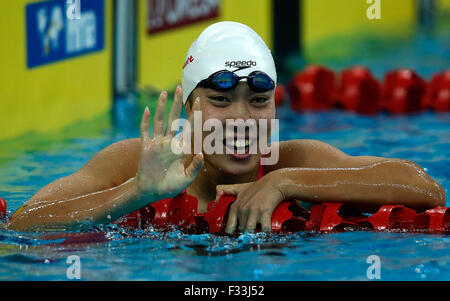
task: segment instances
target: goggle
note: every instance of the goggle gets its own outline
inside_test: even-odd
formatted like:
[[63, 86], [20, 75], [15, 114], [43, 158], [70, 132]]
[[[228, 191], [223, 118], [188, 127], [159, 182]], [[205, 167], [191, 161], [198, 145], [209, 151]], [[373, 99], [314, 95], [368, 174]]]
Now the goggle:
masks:
[[239, 76], [232, 72], [227, 70], [222, 70], [212, 74], [208, 78], [201, 81], [197, 86], [204, 88], [209, 88], [218, 91], [223, 92], [231, 90], [235, 88], [239, 84], [240, 80], [246, 78], [250, 89], [256, 92], [266, 92], [275, 88], [275, 84], [273, 80], [265, 73], [261, 71], [255, 71], [251, 73], [247, 76]]

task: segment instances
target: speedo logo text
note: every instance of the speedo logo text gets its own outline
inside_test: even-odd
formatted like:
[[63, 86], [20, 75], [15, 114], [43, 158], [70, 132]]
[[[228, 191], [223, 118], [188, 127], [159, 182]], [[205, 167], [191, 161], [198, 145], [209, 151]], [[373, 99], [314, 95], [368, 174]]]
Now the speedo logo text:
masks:
[[249, 67], [256, 66], [257, 64], [256, 62], [252, 60], [247, 60], [249, 61], [229, 61], [225, 62], [225, 66], [228, 67], [234, 67], [238, 68], [243, 67]]

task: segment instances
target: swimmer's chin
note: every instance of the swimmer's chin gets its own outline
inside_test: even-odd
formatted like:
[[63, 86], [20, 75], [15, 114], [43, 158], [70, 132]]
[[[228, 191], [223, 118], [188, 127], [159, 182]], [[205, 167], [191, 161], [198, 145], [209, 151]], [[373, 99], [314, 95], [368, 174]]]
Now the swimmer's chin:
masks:
[[215, 158], [210, 161], [213, 165], [215, 165], [218, 170], [225, 174], [236, 176], [241, 176], [253, 172], [255, 168], [259, 167], [259, 156], [254, 154], [243, 158], [238, 158], [232, 155], [220, 155], [220, 160], [219, 158]]

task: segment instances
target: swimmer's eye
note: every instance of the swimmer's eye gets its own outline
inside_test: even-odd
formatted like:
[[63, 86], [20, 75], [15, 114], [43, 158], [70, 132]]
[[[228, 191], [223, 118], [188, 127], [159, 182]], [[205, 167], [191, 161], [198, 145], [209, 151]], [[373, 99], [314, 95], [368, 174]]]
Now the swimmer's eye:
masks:
[[256, 97], [252, 99], [251, 98], [251, 103], [258, 105], [266, 104], [269, 100], [269, 98], [265, 97]]
[[209, 98], [215, 102], [215, 103], [222, 104], [226, 104], [230, 102], [226, 97], [222, 96], [210, 96]]

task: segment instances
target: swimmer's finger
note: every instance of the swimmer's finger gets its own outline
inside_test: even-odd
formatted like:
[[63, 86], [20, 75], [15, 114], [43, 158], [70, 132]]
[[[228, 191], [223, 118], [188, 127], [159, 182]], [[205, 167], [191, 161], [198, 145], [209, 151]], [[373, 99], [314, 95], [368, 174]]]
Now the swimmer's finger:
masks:
[[164, 125], [164, 115], [166, 106], [167, 98], [167, 93], [166, 91], [162, 91], [159, 97], [158, 103], [154, 118], [153, 127], [153, 138], [159, 137], [163, 135]]
[[215, 188], [217, 189], [216, 193], [215, 202], [217, 203], [218, 200], [225, 194], [224, 190], [222, 190]]
[[217, 185], [216, 188], [216, 198], [215, 200], [217, 201], [225, 194], [237, 195], [237, 190], [235, 187], [235, 185]]
[[258, 222], [259, 212], [256, 210], [254, 210], [249, 213], [248, 218], [246, 222], [245, 230], [253, 233], [256, 228], [257, 220]]
[[238, 214], [238, 218], [239, 224], [238, 228], [240, 232], [244, 232], [246, 228], [247, 222], [249, 215], [249, 211], [247, 210], [239, 210]]
[[200, 170], [203, 165], [203, 154], [201, 153], [196, 155], [195, 155], [190, 165], [186, 168], [185, 172], [186, 176], [190, 179], [194, 179]]
[[178, 144], [179, 142], [180, 147], [185, 147], [184, 143], [186, 142], [184, 141], [189, 141], [190, 137], [191, 130], [189, 125], [186, 121], [181, 132], [177, 139]]
[[175, 136], [176, 132], [176, 130], [172, 130], [172, 124], [175, 120], [179, 118], [181, 110], [182, 104], [182, 91], [180, 86], [178, 86], [175, 91], [174, 95], [174, 99], [168, 118], [165, 135], [171, 137]]
[[149, 132], [150, 110], [149, 112], [147, 105], [142, 116], [140, 128], [141, 139], [144, 141], [148, 141], [150, 139]]
[[224, 194], [238, 195], [239, 193], [249, 187], [252, 183], [252, 182], [248, 183], [239, 184], [223, 185], [217, 185], [216, 188], [216, 202]]
[[261, 223], [262, 231], [266, 232], [270, 232], [272, 230], [271, 223], [271, 213], [267, 212], [264, 212], [261, 216]]
[[[184, 123], [183, 129], [178, 139], [179, 139], [179, 143], [183, 146], [183, 149], [185, 146], [185, 142], [186, 144], [190, 143], [191, 136], [192, 130], [194, 127], [194, 113], [192, 112], [188, 119], [188, 123]], [[193, 108], [199, 109], [199, 105], [200, 99], [198, 96], [197, 99], [194, 101]], [[190, 151], [190, 149], [187, 150]]]
[[232, 205], [229, 212], [227, 223], [225, 228], [225, 232], [229, 234], [233, 234], [236, 228], [237, 224], [237, 216], [235, 207]]
[[239, 190], [238, 185], [240, 184], [232, 184], [228, 185], [217, 185], [216, 187], [216, 191], [223, 191], [224, 193], [233, 194], [237, 194], [237, 193]]

